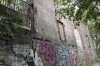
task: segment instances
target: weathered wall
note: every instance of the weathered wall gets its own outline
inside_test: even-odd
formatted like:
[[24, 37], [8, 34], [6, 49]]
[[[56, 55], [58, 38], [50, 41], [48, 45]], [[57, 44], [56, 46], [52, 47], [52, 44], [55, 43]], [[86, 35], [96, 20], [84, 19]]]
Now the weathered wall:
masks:
[[0, 50], [1, 48], [0, 53], [0, 66], [10, 66], [8, 65], [13, 66], [23, 66], [27, 65], [25, 61], [25, 57], [28, 53], [29, 54], [30, 47], [31, 41], [30, 35], [30, 31], [28, 31], [24, 29], [16, 29], [16, 32], [14, 37], [16, 38], [8, 41], [2, 40], [0, 42]]
[[[26, 54], [27, 56], [30, 52], [31, 53], [33, 52], [29, 50], [33, 47], [33, 51], [35, 51], [35, 54], [32, 54], [36, 57], [34, 57], [34, 61], [36, 65], [37, 66], [81, 66], [86, 63], [90, 61], [92, 61], [97, 57], [95, 51], [94, 46], [93, 46], [91, 37], [88, 30], [87, 26], [83, 25], [85, 24], [80, 23], [80, 26], [77, 26], [77, 28], [73, 22], [67, 19], [61, 18], [63, 19], [58, 19], [61, 17], [55, 17], [55, 9], [54, 5], [53, 0], [33, 0], [35, 1], [30, 2], [32, 3], [33, 2], [34, 6], [34, 20], [36, 31], [36, 33], [31, 33], [31, 31], [24, 29], [17, 29], [15, 33], [15, 39], [9, 41], [5, 43], [5, 41], [3, 40], [0, 41], [0, 62], [5, 65], [16, 66], [27, 66], [27, 63], [25, 62]], [[59, 29], [58, 30], [57, 20], [61, 22], [64, 26], [64, 29], [66, 41], [64, 41], [60, 40]], [[86, 37], [87, 35], [89, 39], [89, 42]], [[91, 47], [88, 47], [89, 43]]]
[[59, 40], [58, 36], [57, 25], [55, 18], [55, 12], [54, 5], [52, 4], [54, 4], [52, 0], [47, 0], [49, 1], [45, 0], [34, 0], [34, 4], [35, 10], [34, 8], [35, 12], [34, 14], [35, 18], [35, 24], [37, 32], [37, 35], [39, 35], [35, 37], [40, 38], [41, 38], [49, 40], [53, 42], [57, 42]]
[[[73, 54], [76, 53], [77, 55], [76, 46], [76, 42], [74, 34], [74, 25], [71, 21], [67, 20], [60, 21], [64, 24], [65, 27], [64, 27], [66, 38], [65, 36], [66, 40], [65, 42], [64, 40], [64, 42], [60, 40], [58, 30], [57, 22], [55, 18], [55, 13], [54, 4], [52, 0], [49, 0], [49, 2], [45, 0], [44, 1], [40, 0], [34, 0], [34, 6], [36, 10], [34, 17], [35, 15], [35, 22], [36, 26], [35, 24], [37, 30], [37, 34], [35, 35], [39, 35], [37, 36], [35, 37], [39, 38], [38, 36], [42, 37], [43, 39], [51, 41], [50, 42], [51, 47], [52, 45], [53, 50], [56, 50], [54, 51], [56, 55], [57, 56], [51, 54], [49, 54], [53, 56], [50, 58], [53, 58], [52, 61], [53, 59], [56, 65], [57, 66], [61, 65], [65, 65], [66, 66], [66, 65], [71, 63], [72, 64], [74, 63], [75, 66], [77, 62], [76, 63], [77, 58], [76, 60], [76, 55]], [[48, 58], [48, 61], [49, 63], [51, 66], [56, 66], [51, 64], [50, 63], [52, 63], [53, 62], [49, 62], [50, 61]], [[48, 64], [48, 63], [44, 63], [45, 66], [49, 65]], [[44, 62], [46, 59], [45, 60], [42, 59]], [[71, 57], [71, 58], [69, 57], [70, 55]], [[70, 49], [70, 54], [69, 52]], [[52, 57], [54, 56], [54, 58]], [[65, 60], [66, 58], [67, 60]], [[75, 64], [74, 62], [75, 60]], [[69, 55], [66, 55], [67, 54]], [[68, 59], [67, 58], [68, 56]], [[73, 57], [75, 58], [72, 58]], [[71, 61], [68, 61], [69, 60]]]
[[[83, 54], [84, 52], [85, 61], [87, 61], [87, 63], [93, 61], [95, 61], [93, 60], [97, 58], [97, 57], [94, 46], [92, 40], [92, 39], [88, 30], [88, 27], [85, 25], [81, 23], [80, 22], [80, 26], [77, 27], [78, 31], [79, 31], [82, 42], [83, 47], [84, 49]], [[88, 60], [89, 60], [89, 61], [88, 62]]]

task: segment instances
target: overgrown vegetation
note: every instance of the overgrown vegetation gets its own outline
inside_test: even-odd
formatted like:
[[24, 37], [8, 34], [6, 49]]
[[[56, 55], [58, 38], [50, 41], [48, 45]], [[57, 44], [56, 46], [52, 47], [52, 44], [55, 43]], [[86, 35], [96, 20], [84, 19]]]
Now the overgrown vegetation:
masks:
[[96, 62], [100, 62], [100, 59], [97, 59]]
[[19, 12], [21, 12], [24, 4], [24, 2], [22, 2], [27, 0], [0, 0], [0, 4], [1, 4], [15, 10]]
[[86, 64], [86, 66], [94, 66], [94, 63], [88, 63], [90, 64]]
[[78, 23], [82, 22], [88, 26], [89, 28], [90, 33], [91, 35], [96, 48], [97, 54], [100, 55], [100, 0], [54, 0], [56, 4], [60, 6], [56, 12], [56, 13], [61, 15], [61, 16], [65, 18], [66, 14], [67, 15], [69, 16], [69, 20], [72, 16], [74, 18], [74, 22], [75, 20], [80, 21]]
[[0, 6], [0, 37], [1, 39], [5, 39], [8, 40], [10, 38], [15, 38], [13, 37], [14, 33], [14, 32], [16, 29], [17, 28], [21, 26], [22, 26], [23, 22], [22, 19], [21, 19], [17, 16], [7, 12], [7, 10], [6, 12], [2, 6]]
[[88, 66], [95, 66], [96, 65], [97, 66], [100, 61], [100, 59], [98, 59], [94, 62], [92, 62], [85, 65]]

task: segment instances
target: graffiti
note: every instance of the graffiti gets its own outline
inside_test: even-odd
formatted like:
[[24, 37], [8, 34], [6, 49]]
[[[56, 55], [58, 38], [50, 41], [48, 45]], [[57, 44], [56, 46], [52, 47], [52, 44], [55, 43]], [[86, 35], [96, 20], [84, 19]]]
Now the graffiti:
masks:
[[94, 60], [96, 56], [96, 53], [95, 52], [91, 50], [91, 54], [92, 60]]
[[40, 57], [38, 57], [38, 54], [36, 50], [35, 55], [34, 61], [36, 66], [43, 66], [43, 64]]
[[83, 49], [78, 49], [78, 56], [79, 54], [78, 58], [77, 65], [81, 66], [85, 64], [84, 53]]
[[88, 64], [89, 61], [93, 61], [94, 59], [94, 53], [90, 50], [85, 50], [84, 52], [85, 60]]
[[59, 46], [58, 49], [58, 54], [59, 54], [62, 61], [62, 65], [60, 62], [60, 66], [68, 66], [68, 64], [70, 61], [70, 56], [69, 52], [67, 48], [63, 46]]
[[36, 66], [34, 62], [34, 60], [32, 56], [28, 55], [27, 54], [26, 61], [28, 65], [29, 66]]
[[78, 59], [78, 55], [77, 50], [72, 47], [68, 47], [70, 48], [68, 49], [64, 46], [59, 46], [58, 49], [58, 53], [62, 62], [62, 65], [60, 61], [60, 66], [71, 66], [69, 65], [73, 66], [77, 66]]
[[85, 49], [84, 54], [86, 63], [88, 60], [88, 53]]
[[56, 55], [52, 47], [51, 46], [46, 44], [45, 41], [40, 41], [40, 44], [39, 51], [41, 54], [45, 54], [45, 58], [49, 63], [51, 66], [56, 66]]
[[76, 50], [76, 49], [71, 48], [69, 49], [70, 57], [70, 63], [72, 66], [76, 66], [77, 64], [78, 58], [78, 54]]

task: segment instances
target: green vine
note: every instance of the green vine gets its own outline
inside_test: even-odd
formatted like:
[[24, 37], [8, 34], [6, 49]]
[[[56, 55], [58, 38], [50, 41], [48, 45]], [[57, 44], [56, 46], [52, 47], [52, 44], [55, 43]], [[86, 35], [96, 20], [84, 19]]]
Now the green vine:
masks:
[[14, 38], [14, 33], [16, 29], [17, 28], [21, 26], [22, 26], [23, 23], [22, 18], [21, 20], [18, 16], [11, 14], [13, 13], [8, 13], [5, 9], [5, 8], [0, 5], [0, 20], [1, 18], [0, 23], [0, 37], [1, 39], [5, 39]]

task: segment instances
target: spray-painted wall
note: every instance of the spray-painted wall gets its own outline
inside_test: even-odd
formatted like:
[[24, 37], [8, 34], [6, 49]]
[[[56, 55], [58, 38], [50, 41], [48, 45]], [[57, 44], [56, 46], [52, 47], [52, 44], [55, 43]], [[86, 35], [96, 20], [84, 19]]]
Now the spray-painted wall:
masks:
[[[35, 0], [30, 2], [31, 3], [33, 3], [34, 7], [34, 20], [36, 32], [37, 33], [33, 33], [29, 31], [31, 30], [23, 29], [21, 28], [16, 30], [15, 37], [15, 39], [11, 40], [10, 40], [6, 42], [4, 40], [0, 40], [0, 63], [1, 61], [2, 65], [15, 66], [28, 66], [27, 59], [27, 55], [31, 54], [34, 59], [34, 64], [37, 66], [80, 66], [84, 65], [84, 64], [89, 62], [94, 61], [97, 56], [96, 55], [94, 47], [92, 43], [92, 40], [88, 30], [87, 26], [83, 25], [85, 24], [80, 23], [80, 26], [75, 26], [74, 22], [67, 19], [62, 18], [61, 20], [59, 16], [55, 16], [55, 9], [53, 0]], [[61, 39], [63, 38], [64, 40]]]
[[85, 49], [84, 52], [85, 62], [86, 60], [88, 64], [88, 62], [95, 61], [93, 60], [97, 58], [97, 57], [94, 46], [92, 40], [92, 38], [91, 37], [87, 26], [81, 23], [79, 24], [81, 25], [77, 27], [78, 30], [80, 35], [83, 47]]
[[[52, 0], [48, 0], [50, 1], [48, 2], [45, 0], [44, 1], [40, 0], [34, 0], [35, 2], [34, 6], [36, 10], [36, 12], [34, 16], [35, 16], [36, 22], [35, 20], [36, 24], [36, 29], [38, 30], [37, 33], [38, 35], [43, 37], [43, 39], [51, 41], [52, 44], [50, 44], [55, 51], [53, 51], [57, 54], [55, 56], [55, 54], [53, 55], [56, 60], [56, 66], [61, 66], [65, 65], [63, 66], [71, 65], [76, 66], [80, 66], [84, 64], [92, 61], [97, 57], [95, 51], [94, 52], [94, 47], [92, 43], [91, 37], [88, 30], [87, 26], [83, 25], [85, 24], [80, 23], [80, 24], [81, 25], [76, 27], [74, 22], [67, 19], [62, 18], [62, 20], [59, 16], [55, 17], [55, 9], [54, 4]], [[57, 21], [57, 20], [61, 22], [64, 26], [64, 29], [66, 41], [64, 41], [60, 40], [59, 33], [60, 33], [58, 28]], [[88, 47], [89, 44], [92, 47]], [[48, 62], [49, 64], [51, 63], [49, 62]], [[46, 6], [47, 5], [49, 6]], [[86, 37], [87, 36], [89, 37]]]

